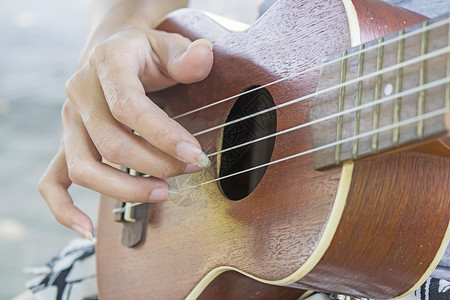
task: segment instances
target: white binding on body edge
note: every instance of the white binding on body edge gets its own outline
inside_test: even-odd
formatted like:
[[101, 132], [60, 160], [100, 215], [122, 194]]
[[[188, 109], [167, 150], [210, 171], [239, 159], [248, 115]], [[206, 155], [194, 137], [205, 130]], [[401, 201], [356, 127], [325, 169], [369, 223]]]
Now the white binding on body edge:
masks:
[[342, 0], [346, 13], [348, 22], [351, 41], [351, 46], [353, 47], [361, 44], [360, 28], [356, 10], [351, 0]]
[[[332, 210], [330, 214], [328, 222], [316, 247], [310, 256], [305, 262], [297, 271], [283, 279], [272, 281], [261, 279], [235, 268], [228, 266], [220, 266], [210, 271], [197, 285], [185, 299], [192, 300], [197, 299], [206, 287], [218, 276], [224, 272], [229, 271], [235, 271], [260, 282], [268, 284], [285, 286], [293, 283], [299, 280], [312, 270], [324, 255], [330, 244], [334, 236], [345, 206], [350, 186], [353, 170], [353, 162], [348, 162], [343, 165], [339, 184]], [[355, 8], [350, 0], [342, 0], [346, 11], [348, 22], [352, 47], [361, 44], [359, 25]], [[243, 26], [239, 28], [234, 27], [235, 31], [246, 30]], [[226, 26], [228, 30], [234, 30], [227, 26]], [[216, 19], [217, 23], [224, 24]]]
[[430, 276], [431, 274], [437, 266], [440, 261], [445, 253], [450, 241], [450, 220], [447, 227], [447, 230], [439, 249], [435, 257], [425, 273], [424, 273], [420, 279], [410, 290], [394, 299], [402, 298], [412, 293], [418, 289]]
[[[394, 299], [402, 298], [414, 292], [426, 281], [437, 266], [440, 260], [441, 260], [450, 241], [450, 222], [449, 222], [446, 233], [443, 240], [441, 245], [435, 257], [426, 272], [422, 276], [418, 282], [409, 290], [403, 294]], [[351, 0], [342, 0], [343, 4], [345, 8], [349, 25], [349, 29], [352, 47], [357, 46], [361, 44], [360, 28], [356, 10]], [[449, 112], [448, 122], [447, 127], [450, 128], [450, 114]]]
[[344, 164], [342, 168], [340, 181], [338, 187], [335, 200], [327, 223], [320, 239], [311, 255], [299, 269], [287, 277], [273, 281], [266, 280], [259, 278], [235, 268], [227, 266], [221, 266], [214, 269], [207, 274], [197, 285], [186, 298], [190, 300], [197, 299], [202, 292], [217, 276], [226, 271], [236, 271], [245, 275], [246, 276], [263, 283], [283, 286], [291, 284], [299, 280], [313, 269], [322, 257], [328, 248], [334, 236], [342, 215], [345, 205], [350, 186], [353, 170], [353, 162], [349, 162]]

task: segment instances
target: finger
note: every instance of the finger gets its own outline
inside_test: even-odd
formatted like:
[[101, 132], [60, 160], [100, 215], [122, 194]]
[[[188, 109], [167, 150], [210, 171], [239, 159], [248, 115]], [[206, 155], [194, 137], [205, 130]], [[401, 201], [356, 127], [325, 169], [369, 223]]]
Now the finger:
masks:
[[[89, 135], [101, 156], [108, 161], [133, 169], [145, 174], [161, 178], [166, 178], [175, 176], [184, 173], [198, 172], [202, 168], [187, 164], [162, 151], [149, 143], [143, 138], [132, 133], [130, 129], [117, 121], [111, 114], [101, 91], [101, 88], [95, 75], [86, 68], [77, 73], [78, 79], [71, 79], [71, 91], [67, 93], [71, 99], [65, 106], [64, 110], [68, 109], [69, 102], [75, 102], [77, 108], [83, 116], [83, 121]], [[84, 99], [96, 99], [89, 101], [87, 105], [80, 103]]]
[[167, 183], [160, 179], [154, 178], [135, 177], [101, 162], [101, 157], [97, 151], [81, 121], [79, 116], [70, 109], [70, 104], [66, 104], [63, 109], [64, 142], [66, 147], [66, 155], [69, 177], [72, 182], [98, 192], [112, 198], [126, 202], [149, 202], [162, 201], [168, 199], [168, 187]]
[[[102, 157], [106, 160], [113, 163], [133, 169], [141, 173], [161, 178], [168, 178], [185, 173], [197, 172], [201, 170], [199, 167], [185, 163], [167, 154], [149, 143], [141, 137], [136, 135], [116, 121], [110, 114], [106, 114], [100, 121], [96, 121], [102, 116], [97, 115], [87, 121], [85, 125], [89, 132], [89, 135]], [[98, 124], [104, 124], [100, 128]]]
[[[139, 78], [136, 73], [136, 68], [125, 58], [119, 58], [112, 55], [108, 64], [104, 63], [98, 63], [95, 67], [102, 89], [110, 110], [115, 119], [138, 132], [142, 137], [155, 147], [185, 163], [197, 166], [202, 168], [209, 166], [210, 162], [206, 154], [201, 151], [201, 147], [197, 140], [185, 129], [178, 123], [172, 119], [145, 95], [145, 91]], [[94, 110], [100, 113], [98, 109]], [[91, 78], [91, 81], [96, 79]]]
[[39, 191], [57, 220], [61, 224], [73, 230], [83, 237], [92, 240], [93, 232], [93, 224], [89, 217], [77, 207], [74, 204], [72, 199], [67, 190], [71, 184], [68, 174], [63, 143], [41, 179], [39, 185]]
[[188, 84], [202, 80], [208, 75], [211, 70], [213, 63], [213, 45], [207, 40], [203, 39], [199, 39], [193, 42], [181, 35], [154, 30], [149, 34], [149, 38], [153, 51], [153, 59], [157, 62], [160, 69], [171, 78], [180, 83]]

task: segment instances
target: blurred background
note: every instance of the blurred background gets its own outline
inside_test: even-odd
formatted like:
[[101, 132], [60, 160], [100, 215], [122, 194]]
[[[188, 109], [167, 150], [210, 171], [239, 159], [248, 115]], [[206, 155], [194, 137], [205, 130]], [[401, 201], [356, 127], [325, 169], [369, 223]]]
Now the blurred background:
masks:
[[[9, 299], [23, 290], [25, 282], [32, 277], [23, 274], [24, 267], [40, 266], [75, 235], [57, 223], [37, 191], [37, 184], [47, 165], [57, 150], [61, 131], [59, 111], [64, 100], [64, 83], [75, 69], [77, 57], [88, 29], [89, 0], [67, 1], [45, 0], [38, 1], [24, 0], [11, 1], [1, 0], [0, 5], [0, 197], [0, 299]], [[79, 206], [96, 220], [97, 195], [81, 188], [74, 188], [73, 193]]]
[[[58, 148], [61, 133], [60, 110], [65, 99], [64, 88], [65, 81], [75, 72], [78, 57], [88, 31], [90, 0], [16, 0], [12, 1], [0, 0], [0, 204], [0, 300], [9, 299], [25, 289], [24, 283], [33, 277], [23, 273], [23, 268], [41, 266], [69, 241], [77, 236], [71, 231], [57, 223], [37, 191], [38, 181]], [[201, 0], [193, 0], [190, 5], [250, 23], [257, 17], [257, 0], [248, 1], [244, 9], [239, 1]], [[89, 215], [96, 224], [97, 215], [98, 194], [75, 186], [70, 191], [77, 205]]]
[[[0, 0], [0, 213], [0, 300], [9, 299], [24, 290], [24, 284], [31, 277], [23, 272], [24, 267], [42, 266], [55, 253], [77, 235], [57, 223], [37, 191], [37, 185], [40, 177], [57, 150], [61, 133], [60, 110], [65, 98], [64, 91], [65, 81], [75, 72], [77, 59], [88, 31], [90, 0], [39, 0], [16, 0], [12, 1]], [[251, 24], [257, 17], [260, 0], [240, 1], [202, 0], [193, 0], [190, 7], [199, 8]], [[450, 0], [422, 0], [423, 4], [418, 6], [409, 0], [390, 0], [391, 3], [401, 4], [408, 8], [417, 10], [431, 17], [450, 11]], [[92, 218], [95, 224], [97, 217], [98, 194], [79, 187], [72, 187], [71, 192], [78, 206]], [[427, 8], [438, 1], [439, 10], [435, 4], [432, 11]]]

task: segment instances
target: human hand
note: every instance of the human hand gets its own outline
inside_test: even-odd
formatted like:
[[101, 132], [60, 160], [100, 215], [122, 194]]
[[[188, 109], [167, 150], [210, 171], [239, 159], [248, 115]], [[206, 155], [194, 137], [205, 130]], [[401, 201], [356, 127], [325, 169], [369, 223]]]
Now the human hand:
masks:
[[[182, 173], [189, 173], [198, 171], [209, 163], [207, 156], [202, 152], [200, 144], [187, 130], [170, 118], [146, 96], [146, 92], [162, 89], [178, 83], [192, 83], [204, 79], [208, 74], [212, 66], [213, 57], [211, 44], [205, 40], [190, 41], [182, 36], [150, 29], [128, 27], [117, 32], [98, 44], [90, 53], [89, 58], [67, 83], [66, 88], [67, 99], [62, 110], [63, 135], [60, 148], [41, 180], [39, 186], [40, 193], [47, 202], [53, 214], [60, 223], [72, 229], [82, 236], [92, 238], [93, 226], [88, 216], [75, 206], [67, 190], [72, 182], [113, 198], [126, 202], [150, 202], [166, 200], [168, 196], [168, 186], [161, 178], [171, 177]], [[103, 163], [102, 158], [112, 163], [124, 166], [152, 176], [151, 178], [135, 177]], [[135, 130], [140, 136], [135, 135], [131, 129]]]

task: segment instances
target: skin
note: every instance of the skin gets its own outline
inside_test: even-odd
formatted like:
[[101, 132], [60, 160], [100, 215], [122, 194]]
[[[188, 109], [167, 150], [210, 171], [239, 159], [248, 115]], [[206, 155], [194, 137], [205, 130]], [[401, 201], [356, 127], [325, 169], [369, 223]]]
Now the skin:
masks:
[[[85, 47], [79, 58], [78, 70], [66, 83], [66, 99], [62, 111], [63, 133], [59, 150], [40, 181], [39, 190], [55, 217], [60, 223], [87, 238], [92, 238], [93, 226], [89, 217], [75, 206], [68, 190], [72, 182], [124, 202], [150, 202], [163, 201], [168, 198], [168, 186], [161, 178], [199, 171], [205, 166], [200, 144], [189, 132], [170, 118], [146, 96], [146, 92], [158, 90], [180, 83], [192, 83], [204, 79], [211, 70], [213, 60], [212, 45], [206, 40], [191, 41], [184, 37], [152, 29], [162, 17], [171, 11], [186, 6], [188, 1], [172, 0], [95, 0], [92, 5], [91, 28]], [[127, 167], [152, 176], [151, 178], [135, 177], [112, 167], [110, 163]], [[131, 128], [140, 135], [133, 134]]]

